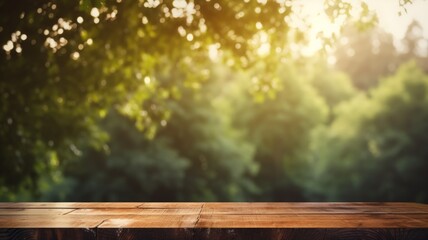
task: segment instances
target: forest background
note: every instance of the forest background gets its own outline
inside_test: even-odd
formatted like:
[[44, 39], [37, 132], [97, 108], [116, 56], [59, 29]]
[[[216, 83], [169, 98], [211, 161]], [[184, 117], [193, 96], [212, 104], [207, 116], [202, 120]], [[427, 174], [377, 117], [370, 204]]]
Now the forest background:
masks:
[[[0, 201], [412, 201], [428, 203], [428, 41], [423, 32], [423, 22], [414, 19], [407, 27], [403, 37], [399, 40], [379, 24], [379, 15], [364, 1], [326, 0], [317, 16], [326, 21], [321, 24], [312, 18], [305, 18], [301, 10], [309, 7], [309, 3], [298, 6], [297, 1], [145, 0], [137, 1], [103, 0], [25, 1], [21, 4], [3, 0], [0, 4], [0, 183]], [[414, 3], [407, 1], [387, 1], [399, 8], [394, 14], [405, 16]], [[395, 11], [385, 6], [384, 11]]]

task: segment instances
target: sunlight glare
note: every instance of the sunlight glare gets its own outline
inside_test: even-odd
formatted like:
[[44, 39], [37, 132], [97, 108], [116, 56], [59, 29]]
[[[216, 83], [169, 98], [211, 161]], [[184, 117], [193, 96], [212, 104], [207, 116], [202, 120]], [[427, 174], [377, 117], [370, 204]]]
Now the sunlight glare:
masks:
[[259, 56], [265, 56], [269, 54], [270, 50], [270, 44], [266, 42], [264, 42], [264, 44], [263, 42], [259, 48], [258, 48], [257, 52]]
[[308, 43], [304, 46], [299, 49], [303, 55], [309, 56], [323, 48], [323, 42], [322, 38], [332, 38], [336, 34], [340, 32], [340, 22], [333, 23], [330, 21], [323, 8], [323, 1], [312, 1], [310, 5], [309, 4], [297, 3], [293, 4], [293, 7], [299, 11], [301, 19], [305, 19], [306, 22], [301, 22], [297, 23], [301, 27], [307, 28], [308, 34]]
[[269, 54], [271, 46], [270, 45], [269, 41], [269, 37], [267, 33], [263, 31], [264, 32], [260, 32], [257, 37], [256, 42], [258, 46], [257, 50], [257, 54], [262, 57], [263, 57]]
[[209, 57], [212, 61], [216, 61], [218, 59], [219, 55], [218, 48], [219, 48], [219, 44], [213, 44], [208, 47], [208, 53]]
[[90, 14], [91, 16], [95, 18], [99, 17], [100, 13], [98, 9], [96, 8], [92, 8]]

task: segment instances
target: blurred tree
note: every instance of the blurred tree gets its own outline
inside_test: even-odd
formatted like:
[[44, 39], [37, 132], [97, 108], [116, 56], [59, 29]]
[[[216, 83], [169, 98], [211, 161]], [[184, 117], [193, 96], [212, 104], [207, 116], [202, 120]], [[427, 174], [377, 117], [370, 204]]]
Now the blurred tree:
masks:
[[[187, 1], [183, 0], [165, 1], [133, 1], [107, 0], [55, 1], [51, 0], [15, 2], [0, 0], [0, 76], [0, 102], [0, 194], [7, 195], [25, 189], [38, 193], [37, 182], [41, 175], [49, 173], [91, 153], [95, 154], [105, 148], [109, 133], [98, 124], [112, 109], [132, 119], [138, 130], [144, 132], [147, 138], [156, 138], [156, 133], [171, 118], [182, 124], [188, 124], [183, 119], [194, 116], [208, 125], [212, 116], [200, 116], [203, 108], [196, 108], [195, 113], [186, 113], [195, 105], [185, 102], [189, 91], [198, 91], [208, 78], [210, 69], [205, 65], [221, 51], [227, 65], [254, 66], [260, 58], [265, 62], [264, 69], [257, 74], [266, 80], [256, 82], [253, 94], [259, 101], [268, 96], [267, 106], [276, 102], [270, 97], [275, 95], [277, 80], [275, 68], [282, 58], [290, 55], [290, 47], [304, 40], [306, 30], [289, 27], [294, 13], [290, 1]], [[207, 159], [230, 158], [238, 147], [231, 144], [230, 149], [224, 146], [227, 141], [217, 135], [215, 130], [196, 125], [201, 133], [196, 139], [206, 139], [204, 131], [212, 132], [215, 143], [209, 148], [191, 150]], [[162, 159], [167, 163], [169, 158], [175, 154], [193, 164], [196, 157], [182, 147], [168, 149], [170, 143], [161, 141], [151, 145], [147, 158]], [[305, 113], [297, 112], [290, 114], [290, 135], [301, 134], [300, 130], [311, 125], [313, 120], [304, 118], [310, 111], [303, 107]], [[206, 182], [199, 185], [213, 188], [212, 192], [196, 193], [209, 199], [227, 199], [230, 193], [223, 192], [210, 185], [217, 174], [211, 172]], [[352, 4], [333, 4], [339, 1], [330, 1], [328, 10], [334, 18], [349, 14]], [[198, 165], [186, 167], [178, 160], [177, 165], [172, 165], [171, 169], [191, 171], [202, 174]], [[245, 168], [236, 167], [236, 174], [225, 170], [226, 180], [230, 181], [243, 172]], [[296, 102], [313, 100], [301, 100], [297, 90], [295, 98], [290, 96], [287, 111]], [[219, 171], [228, 163], [210, 160], [214, 170]], [[279, 147], [272, 147], [273, 161], [281, 161]], [[170, 140], [183, 144], [182, 134], [191, 136], [190, 132], [181, 133]], [[303, 145], [307, 134], [303, 131], [302, 140], [296, 140], [296, 151]], [[165, 155], [159, 156], [156, 149], [166, 147]], [[146, 194], [156, 198], [157, 194], [145, 189]], [[172, 71], [180, 81], [175, 81], [170, 68], [181, 71]], [[259, 150], [259, 160], [267, 150]], [[254, 137], [258, 145], [263, 137]], [[225, 148], [216, 155], [211, 151]], [[144, 140], [137, 140], [137, 145], [145, 144]], [[301, 124], [293, 134], [295, 124]], [[176, 126], [177, 131], [184, 131], [181, 126]], [[180, 174], [170, 179], [181, 179]], [[170, 122], [168, 128], [176, 123]]]
[[357, 94], [357, 89], [353, 86], [352, 81], [349, 76], [345, 73], [337, 70], [332, 66], [327, 63], [322, 56], [315, 55], [306, 60], [305, 68], [305, 72], [308, 76], [309, 80], [311, 84], [317, 92], [326, 102], [331, 109], [342, 102], [350, 99]]
[[[158, 100], [177, 97], [179, 90], [170, 84], [165, 87], [158, 84], [145, 88], [146, 83], [157, 82], [152, 73], [164, 67], [162, 58], [178, 59], [176, 68], [188, 69], [190, 80], [183, 84], [189, 87], [196, 86], [203, 77], [190, 76], [197, 63], [208, 60], [208, 50], [213, 46], [233, 53], [226, 56], [237, 63], [241, 61], [249, 62], [255, 56], [260, 45], [260, 32], [275, 33], [274, 37], [266, 39], [272, 48], [282, 47], [297, 30], [289, 29], [284, 17], [292, 12], [291, 6], [284, 2], [270, 1], [263, 2], [207, 1], [112, 1], [55, 1], [45, 0], [35, 2], [27, 1], [17, 4], [11, 1], [0, 1], [0, 43], [2, 47], [0, 54], [0, 70], [1, 76], [0, 89], [2, 101], [0, 115], [1, 122], [0, 129], [0, 185], [3, 192], [13, 192], [23, 188], [35, 190], [38, 177], [50, 169], [51, 152], [55, 152], [61, 165], [66, 159], [79, 157], [84, 146], [89, 145], [100, 148], [107, 137], [96, 125], [111, 107], [125, 107], [124, 113], [132, 117], [140, 116], [137, 120], [138, 128], [150, 128], [153, 132], [161, 122], [143, 117], [139, 114], [142, 109], [155, 118], [167, 118], [167, 114], [157, 110], [143, 109], [147, 104], [136, 106], [152, 96]], [[156, 96], [160, 92], [164, 92], [162, 96]]]
[[375, 28], [363, 31], [351, 26], [345, 27], [339, 38], [337, 50], [335, 50], [336, 64], [337, 69], [345, 72], [350, 75], [355, 87], [362, 90], [367, 90], [378, 85], [379, 80], [394, 73], [400, 65], [411, 60], [415, 60], [424, 71], [428, 73], [428, 63], [427, 59], [428, 53], [428, 48], [425, 46], [427, 41], [423, 36], [423, 31], [420, 23], [415, 20], [408, 26], [405, 36], [402, 40], [403, 50], [398, 51], [394, 44], [393, 36], [379, 28]]
[[404, 39], [402, 41], [404, 45], [405, 49], [405, 54], [404, 52], [403, 56], [405, 60], [409, 60], [415, 56], [420, 56], [421, 54], [421, 41], [423, 41], [423, 32], [422, 27], [418, 21], [414, 20], [409, 24], [409, 25], [406, 31]]
[[362, 90], [366, 90], [372, 87], [377, 86], [379, 79], [393, 73], [396, 69], [399, 63], [398, 60], [398, 54], [394, 45], [392, 35], [379, 28], [373, 28], [368, 30], [362, 31], [350, 25], [345, 27], [337, 43], [337, 48], [335, 51], [336, 65], [337, 69], [346, 73], [349, 74], [355, 87]]
[[181, 157], [177, 151], [170, 147], [166, 139], [149, 140], [136, 129], [134, 122], [116, 112], [112, 112], [105, 120], [104, 125], [111, 138], [103, 149], [86, 148], [82, 150], [82, 156], [66, 162], [60, 182], [51, 186], [48, 192], [43, 194], [43, 200], [66, 201], [131, 201], [176, 199], [178, 192], [182, 187], [186, 169], [189, 165], [188, 160]]
[[423, 35], [423, 30], [421, 24], [415, 20], [408, 26], [406, 31], [405, 36], [402, 40], [404, 47], [404, 51], [400, 54], [399, 58], [401, 62], [405, 62], [415, 60], [424, 71], [428, 74], [428, 39], [425, 39]]
[[[277, 88], [276, 95], [267, 96], [263, 101], [259, 101], [261, 97], [257, 91], [255, 95], [247, 95], [247, 100], [243, 102], [236, 116], [238, 127], [246, 130], [250, 142], [254, 143], [255, 151], [254, 160], [258, 165], [258, 171], [254, 179], [255, 184], [259, 187], [259, 192], [252, 199], [262, 201], [296, 201], [305, 200], [300, 186], [294, 181], [295, 175], [299, 175], [302, 170], [299, 159], [305, 152], [309, 144], [309, 138], [312, 131], [316, 126], [324, 122], [327, 111], [325, 103], [314, 90], [307, 79], [308, 76], [299, 71], [297, 66], [290, 64], [285, 64], [275, 73], [276, 80], [267, 81], [277, 83], [271, 87]], [[262, 81], [257, 78], [253, 81]], [[251, 97], [256, 100], [251, 102]]]
[[356, 201], [409, 201], [428, 202], [428, 187], [425, 174], [428, 170], [428, 152], [425, 146], [428, 141], [426, 133], [428, 129], [427, 121], [428, 117], [428, 77], [412, 62], [401, 67], [395, 75], [383, 80], [379, 86], [371, 91], [369, 96], [363, 94], [348, 102], [341, 104], [337, 109], [337, 117], [330, 127], [318, 130], [312, 145], [313, 155], [307, 166], [316, 166], [306, 177], [307, 188], [311, 189], [325, 200]]
[[[113, 110], [105, 120], [103, 126], [111, 138], [104, 149], [87, 149], [82, 152], [82, 157], [66, 163], [64, 174], [65, 180], [45, 196], [50, 200], [85, 201], [235, 201], [247, 199], [248, 194], [255, 188], [249, 178], [254, 172], [255, 166], [251, 159], [252, 153], [252, 148], [235, 134], [228, 122], [222, 121], [222, 114], [224, 107], [213, 105], [213, 99], [219, 96], [217, 91], [222, 83], [215, 80], [225, 68], [217, 68], [216, 73], [210, 77], [209, 83], [203, 85], [199, 92], [191, 89], [182, 89], [184, 96], [172, 101], [164, 101], [165, 106], [171, 113], [171, 118], [167, 120], [162, 120], [160, 127], [155, 135], [143, 135], [140, 130], [135, 127], [135, 122]], [[168, 75], [176, 81], [185, 81], [179, 71], [172, 70], [176, 74], [167, 74], [163, 73], [164, 77], [155, 75], [164, 82], [171, 81], [164, 76]], [[63, 187], [63, 191], [57, 191], [59, 187]], [[66, 188], [67, 195], [62, 194]]]

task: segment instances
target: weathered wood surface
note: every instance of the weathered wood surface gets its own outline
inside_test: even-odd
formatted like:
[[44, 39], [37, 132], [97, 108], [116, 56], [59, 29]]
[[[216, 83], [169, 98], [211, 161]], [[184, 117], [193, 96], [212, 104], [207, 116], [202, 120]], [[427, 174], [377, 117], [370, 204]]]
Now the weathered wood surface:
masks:
[[143, 203], [32, 203], [0, 203], [0, 240], [9, 239], [86, 239], [90, 240], [101, 239], [107, 240], [112, 239], [193, 239], [197, 240], [212, 239], [250, 239], [315, 240], [319, 239], [328, 240], [364, 239], [371, 240], [403, 239], [414, 240], [428, 240], [428, 205], [413, 203], [216, 203]]

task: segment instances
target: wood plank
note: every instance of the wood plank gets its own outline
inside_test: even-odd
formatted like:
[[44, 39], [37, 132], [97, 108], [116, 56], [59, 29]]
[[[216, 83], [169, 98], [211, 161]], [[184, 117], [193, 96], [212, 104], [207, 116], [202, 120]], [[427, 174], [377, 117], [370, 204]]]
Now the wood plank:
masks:
[[152, 215], [150, 216], [142, 216], [131, 218], [111, 218], [105, 221], [97, 227], [99, 228], [194, 228], [198, 220], [198, 215], [181, 215], [183, 216], [175, 215]]
[[195, 230], [194, 239], [203, 240], [221, 240], [225, 239], [242, 240], [259, 240], [263, 239], [278, 240], [424, 240], [428, 239], [428, 231], [425, 229], [388, 229], [370, 228], [371, 229], [351, 228], [344, 229], [336, 228], [331, 228], [327, 229], [323, 228], [289, 228], [283, 229], [279, 228], [275, 229], [270, 228], [266, 229], [230, 228], [224, 228], [208, 229], [200, 228]]
[[299, 214], [277, 215], [207, 215], [201, 214], [198, 222], [196, 226], [198, 228], [428, 228], [428, 215], [424, 218], [419, 218], [408, 215], [404, 216], [400, 215], [363, 214], [359, 214], [311, 215]]
[[[194, 237], [195, 229], [181, 228], [125, 228], [121, 229], [109, 228], [105, 228], [97, 230], [97, 240], [116, 240], [120, 239], [127, 240], [145, 240], [143, 239], [152, 240], [175, 240], [173, 239], [182, 240], [193, 240], [191, 239], [200, 240]], [[224, 240], [226, 235], [223, 235], [222, 240]], [[226, 239], [232, 239], [231, 237]]]
[[23, 218], [11, 217], [6, 219], [4, 218], [0, 218], [0, 228], [95, 228], [104, 221], [104, 219], [98, 218], [75, 218], [59, 217], [52, 218], [44, 216], [35, 216], [31, 217], [21, 217]]
[[[104, 220], [111, 218], [117, 217], [117, 215], [94, 215], [89, 217], [83, 217], [80, 215], [56, 215], [52, 216], [42, 215], [4, 215], [0, 216], [0, 224], [1, 222], [5, 222], [16, 221], [14, 222], [23, 221], [30, 222], [32, 221], [36, 223], [39, 221], [47, 219], [51, 220], [67, 222], [79, 222], [88, 220], [88, 222], [91, 221], [97, 221], [100, 223]], [[88, 226], [89, 229], [92, 226]], [[0, 226], [1, 228], [1, 223]]]
[[59, 240], [66, 239], [78, 239], [93, 240], [98, 239], [102, 240], [121, 239], [149, 239], [153, 240], [180, 239], [217, 240], [224, 239], [227, 235], [227, 239], [242, 240], [278, 239], [285, 240], [309, 240], [366, 239], [377, 239], [400, 240], [406, 239], [417, 240], [424, 240], [428, 239], [428, 232], [424, 229], [325, 229], [208, 229], [187, 229], [183, 228], [179, 229], [135, 229], [130, 228], [126, 229], [99, 229], [96, 234], [94, 230], [90, 229], [0, 229], [0, 239], [19, 239], [38, 240], [55, 239]]
[[74, 209], [1, 209], [0, 207], [0, 216], [5, 215], [49, 215], [54, 216], [59, 215], [63, 215], [72, 211]]
[[136, 208], [144, 203], [140, 202], [0, 202], [0, 209], [10, 208], [13, 209], [24, 209], [22, 208], [31, 209], [50, 209], [57, 208], [61, 209], [90, 208]]
[[[283, 215], [207, 215], [201, 214], [198, 223], [195, 227], [212, 228], [223, 228], [227, 227], [242, 228], [286, 228], [293, 228], [300, 227], [304, 228], [313, 227], [328, 227], [347, 228], [354, 227], [371, 228], [375, 227], [394, 228], [404, 227], [421, 228], [428, 228], [428, 215], [383, 215], [363, 214], [311, 215], [309, 218], [306, 214], [299, 215], [295, 214]], [[20, 215], [14, 216], [4, 216], [0, 217], [0, 228], [27, 227], [48, 227], [53, 226], [66, 228], [79, 227], [91, 228], [99, 224], [103, 226], [107, 225], [118, 228], [132, 225], [136, 227], [172, 227], [185, 226], [190, 227], [198, 219], [198, 215], [124, 215], [93, 215], [85, 217], [81, 215], [73, 215], [57, 216], [48, 218], [42, 215], [32, 215], [28, 216]], [[184, 219], [186, 224], [180, 224]], [[114, 226], [114, 224], [119, 224], [118, 226]]]
[[139, 206], [139, 208], [155, 208], [166, 209], [171, 208], [175, 209], [180, 208], [198, 208], [200, 209], [205, 204], [201, 202], [146, 202]]
[[0, 240], [7, 240], [11, 239], [16, 240], [47, 240], [51, 239], [60, 240], [67, 240], [71, 239], [76, 240], [96, 240], [96, 229], [77, 228], [16, 228], [10, 229], [4, 228], [0, 228]]
[[200, 213], [200, 209], [189, 208], [177, 209], [142, 209], [136, 208], [134, 209], [79, 209], [71, 212], [67, 215], [80, 215], [85, 216], [85, 215], [89, 216], [98, 215], [120, 215], [124, 216], [129, 215], [136, 215], [140, 216], [149, 215], [196, 215]]
[[415, 203], [401, 202], [366, 202], [368, 203], [360, 202], [209, 202], [204, 204], [204, 208], [252, 208], [256, 207], [265, 208], [338, 208], [342, 207], [349, 208], [386, 208], [390, 207], [395, 208], [408, 208], [419, 209], [427, 211], [428, 205], [426, 204]]
[[331, 207], [327, 208], [319, 207], [311, 207], [305, 208], [301, 207], [297, 208], [297, 207], [292, 208], [288, 207], [277, 207], [273, 208], [269, 207], [260, 207], [256, 206], [246, 208], [238, 207], [234, 208], [228, 207], [218, 207], [214, 208], [204, 207], [202, 210], [202, 214], [220, 214], [224, 215], [243, 214], [251, 215], [264, 214], [287, 214], [291, 213], [302, 214], [359, 214], [365, 213], [380, 214], [428, 214], [428, 209], [421, 209], [406, 207], [352, 207]]
[[336, 240], [341, 239], [395, 239], [428, 240], [428, 205], [412, 203], [268, 203], [208, 203], [192, 202], [190, 203], [0, 203], [0, 240], [7, 239], [141, 239], [225, 239], [297, 239], [301, 240], [308, 239]]

